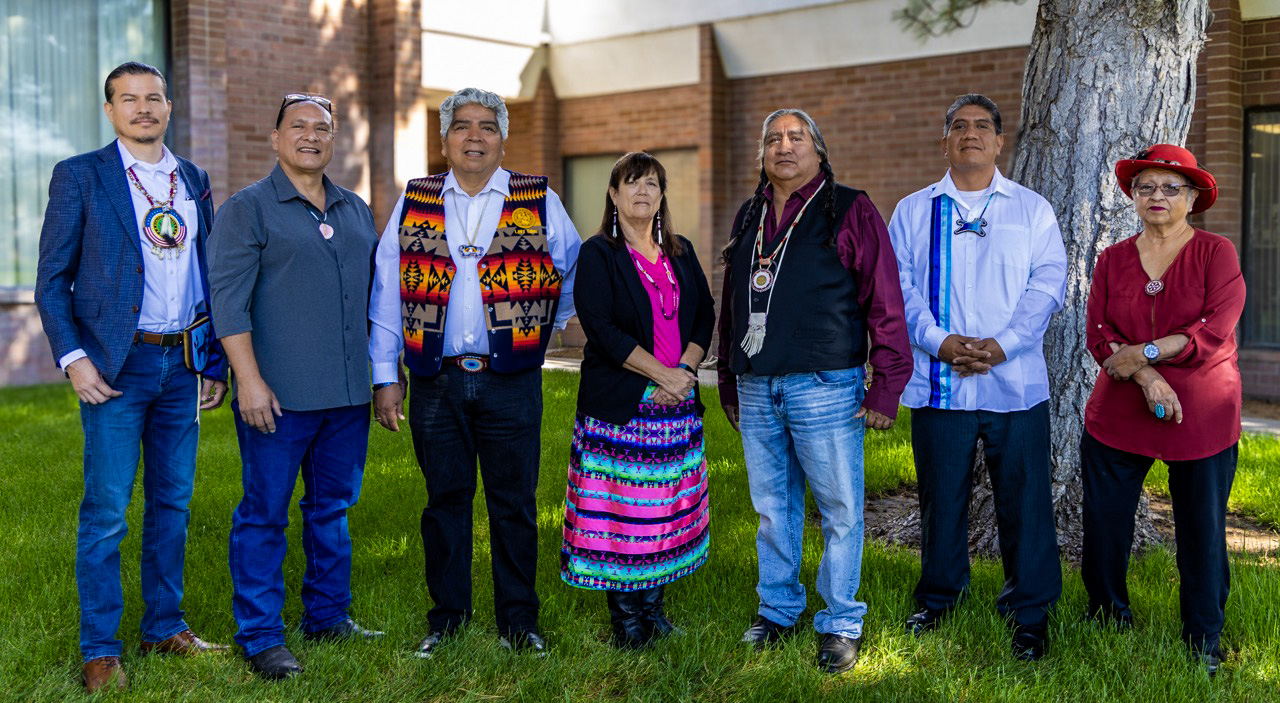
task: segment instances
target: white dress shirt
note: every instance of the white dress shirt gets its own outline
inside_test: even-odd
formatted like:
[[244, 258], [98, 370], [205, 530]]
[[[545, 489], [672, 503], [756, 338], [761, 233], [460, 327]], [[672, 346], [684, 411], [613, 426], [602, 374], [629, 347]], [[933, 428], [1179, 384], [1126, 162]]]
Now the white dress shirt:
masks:
[[[126, 182], [130, 192], [144, 266], [144, 287], [138, 329], [150, 332], [165, 333], [180, 331], [192, 322], [204, 298], [199, 276], [198, 257], [195, 244], [199, 231], [197, 204], [191, 197], [179, 170], [172, 207], [187, 227], [183, 250], [166, 249], [164, 260], [151, 253], [153, 245], [144, 232], [144, 218], [153, 206], [129, 178], [127, 171], [132, 168], [138, 180], [158, 206], [169, 198], [170, 174], [179, 169], [176, 157], [162, 144], [163, 158], [154, 164], [139, 161], [117, 140]], [[59, 363], [62, 368], [87, 355], [82, 349], [76, 349], [63, 356]]]
[[[1042, 341], [1051, 315], [1062, 307], [1065, 289], [1066, 255], [1055, 213], [1047, 201], [1037, 193], [1007, 179], [997, 169], [990, 188], [983, 194], [960, 193], [948, 173], [942, 180], [901, 200], [888, 224], [904, 295], [908, 334], [913, 347], [914, 371], [900, 402], [913, 409], [929, 405], [931, 362], [935, 361], [941, 344], [951, 334], [997, 340], [1008, 359], [985, 374], [961, 378], [953, 372], [950, 376], [949, 409], [1008, 412], [1029, 409], [1049, 398], [1049, 385]], [[952, 197], [955, 214], [969, 222], [985, 209], [986, 237], [972, 233], [952, 234], [957, 222], [948, 223], [946, 236], [951, 239], [950, 286], [950, 330], [940, 327], [929, 306], [932, 203], [940, 193]]]
[[[445, 320], [443, 355], [450, 356], [468, 354], [489, 355], [489, 346], [478, 272], [479, 258], [462, 256], [459, 251], [474, 233], [474, 244], [487, 252], [498, 226], [504, 202], [509, 195], [510, 171], [498, 169], [479, 193], [472, 197], [460, 188], [451, 170], [446, 176], [442, 192], [444, 202], [446, 239], [456, 270], [450, 289]], [[399, 228], [404, 202], [402, 193], [382, 233], [375, 256], [376, 267], [369, 311], [371, 323], [370, 352], [373, 384], [397, 381], [400, 352], [404, 349], [400, 291]], [[573, 283], [581, 240], [557, 194], [547, 188], [544, 213], [550, 257], [563, 279], [554, 328], [562, 330], [573, 313]]]

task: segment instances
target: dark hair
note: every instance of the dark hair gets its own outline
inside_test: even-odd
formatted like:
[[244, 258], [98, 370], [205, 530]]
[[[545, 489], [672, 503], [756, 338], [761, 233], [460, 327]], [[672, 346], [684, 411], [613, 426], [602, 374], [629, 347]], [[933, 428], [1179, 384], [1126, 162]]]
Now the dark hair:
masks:
[[[683, 254], [683, 247], [672, 224], [666, 196], [667, 188], [667, 177], [665, 169], [655, 157], [644, 151], [628, 152], [616, 161], [611, 171], [608, 188], [616, 190], [620, 185], [642, 178], [650, 173], [656, 173], [662, 197], [656, 216], [660, 221], [664, 234], [660, 247], [669, 258]], [[607, 191], [605, 197], [605, 206], [599, 231], [614, 247], [621, 248], [625, 246], [625, 237], [612, 235], [617, 215], [617, 209]], [[652, 235], [656, 243], [656, 228]]]
[[115, 93], [113, 81], [124, 75], [153, 75], [159, 78], [167, 94], [167, 82], [160, 70], [151, 65], [135, 61], [129, 61], [114, 68], [107, 76], [104, 83], [104, 94], [107, 103], [111, 102]]
[[1003, 133], [1003, 128], [1001, 114], [995, 102], [981, 94], [969, 93], [958, 97], [947, 110], [944, 121], [944, 138], [948, 135], [956, 112], [966, 106], [975, 105], [984, 109], [989, 112], [992, 118], [997, 136]]
[[305, 93], [290, 93], [283, 97], [275, 123], [275, 129], [280, 129], [287, 107], [306, 102], [314, 103], [329, 114], [332, 127], [336, 128], [336, 118], [333, 114], [332, 100], [324, 96]]
[[828, 156], [829, 152], [824, 139], [815, 121], [805, 111], [795, 108], [784, 108], [775, 111], [766, 117], [762, 124], [757, 156], [761, 167], [759, 181], [745, 213], [738, 231], [732, 233], [728, 242], [722, 251], [722, 262], [726, 265], [730, 263], [733, 251], [743, 237], [758, 220], [766, 204], [764, 190], [769, 183], [763, 164], [766, 137], [772, 123], [783, 116], [794, 116], [803, 122], [813, 141], [815, 150], [821, 159], [820, 168], [826, 180], [825, 192], [823, 196], [823, 208], [829, 222], [829, 230], [825, 245], [830, 248], [834, 246], [837, 229], [836, 198], [836, 181]]

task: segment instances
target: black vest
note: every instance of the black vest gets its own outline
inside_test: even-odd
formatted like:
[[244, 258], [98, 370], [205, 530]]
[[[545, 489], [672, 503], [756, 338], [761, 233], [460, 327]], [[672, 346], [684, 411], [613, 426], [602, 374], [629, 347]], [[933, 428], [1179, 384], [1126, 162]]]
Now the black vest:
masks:
[[[751, 372], [762, 376], [861, 367], [867, 359], [865, 314], [858, 307], [857, 286], [851, 274], [842, 264], [835, 246], [825, 246], [832, 226], [822, 205], [827, 193], [820, 191], [792, 232], [790, 240], [774, 285], [763, 349], [750, 359], [740, 347], [748, 327], [749, 311], [764, 311], [768, 294], [751, 291], [749, 280], [754, 267], [756, 222], [751, 222], [733, 250], [730, 263], [733, 329], [731, 369], [736, 375]], [[836, 185], [837, 227], [862, 191]], [[750, 200], [740, 207], [732, 231], [740, 231]]]

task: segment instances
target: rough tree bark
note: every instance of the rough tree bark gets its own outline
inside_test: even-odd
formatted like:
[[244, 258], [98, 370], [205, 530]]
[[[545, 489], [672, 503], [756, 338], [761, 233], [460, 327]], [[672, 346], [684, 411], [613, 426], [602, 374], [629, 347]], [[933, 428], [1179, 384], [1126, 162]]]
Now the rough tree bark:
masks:
[[[1113, 171], [1116, 160], [1130, 157], [1150, 143], [1184, 143], [1190, 125], [1195, 95], [1196, 60], [1202, 48], [1211, 17], [1206, 0], [1041, 0], [1024, 76], [1022, 109], [1012, 179], [1042, 194], [1055, 207], [1069, 258], [1065, 308], [1055, 315], [1045, 339], [1051, 387], [1053, 494], [1060, 550], [1068, 558], [1078, 560], [1081, 543], [1081, 492], [1078, 444], [1083, 427], [1084, 408], [1099, 369], [1084, 347], [1085, 310], [1094, 263], [1104, 248], [1140, 230], [1131, 202], [1118, 190]], [[970, 547], [974, 552], [999, 555], [990, 485], [984, 467], [978, 465], [970, 505]], [[919, 515], [908, 515], [883, 532], [890, 539], [918, 543]], [[1158, 540], [1144, 496], [1139, 511], [1135, 550]]]

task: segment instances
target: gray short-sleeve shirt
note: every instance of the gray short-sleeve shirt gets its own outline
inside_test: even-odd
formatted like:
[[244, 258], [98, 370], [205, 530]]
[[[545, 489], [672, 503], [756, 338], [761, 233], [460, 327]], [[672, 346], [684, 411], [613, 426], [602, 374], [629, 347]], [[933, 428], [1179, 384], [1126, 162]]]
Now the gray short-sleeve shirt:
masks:
[[[367, 317], [372, 257], [378, 238], [369, 207], [358, 195], [335, 185], [325, 176], [326, 208], [323, 213], [311, 207], [277, 164], [269, 176], [238, 192], [219, 208], [207, 247], [213, 325], [219, 338], [251, 331], [254, 352], [263, 377], [284, 409], [299, 411], [316, 410], [367, 403], [371, 401]], [[321, 234], [319, 218], [332, 227], [333, 235], [328, 240]]]

